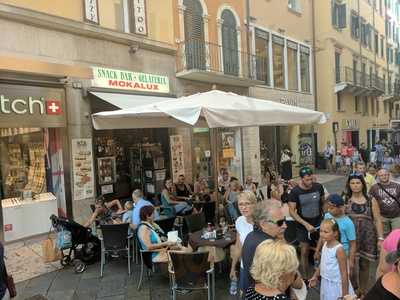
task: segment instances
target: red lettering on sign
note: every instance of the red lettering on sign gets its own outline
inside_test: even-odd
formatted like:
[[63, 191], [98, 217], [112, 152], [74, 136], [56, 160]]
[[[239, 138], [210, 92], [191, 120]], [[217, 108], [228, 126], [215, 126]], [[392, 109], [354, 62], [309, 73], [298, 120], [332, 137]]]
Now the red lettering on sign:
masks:
[[112, 86], [117, 86], [118, 85], [118, 81], [116, 80], [109, 80], [109, 85]]
[[159, 90], [159, 86], [160, 85], [156, 84], [146, 83], [148, 84], [142, 83], [128, 81], [110, 80], [108, 80], [108, 82], [109, 86], [127, 88], [135, 89], [150, 90], [158, 91]]
[[8, 231], [12, 231], [13, 229], [13, 225], [11, 224], [5, 224], [4, 227], [4, 231], [7, 232]]
[[62, 112], [61, 108], [61, 104], [60, 101], [56, 100], [47, 100], [46, 103], [46, 113], [49, 115], [60, 115]]
[[159, 90], [159, 85], [155, 84], [153, 86], [153, 90]]

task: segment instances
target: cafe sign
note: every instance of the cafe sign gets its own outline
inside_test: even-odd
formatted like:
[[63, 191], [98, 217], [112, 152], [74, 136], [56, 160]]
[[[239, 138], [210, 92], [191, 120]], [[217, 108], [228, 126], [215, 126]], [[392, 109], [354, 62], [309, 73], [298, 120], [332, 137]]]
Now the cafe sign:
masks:
[[93, 67], [93, 76], [92, 85], [96, 87], [118, 89], [137, 91], [149, 92], [156, 93], [170, 93], [169, 82], [169, 78], [165, 76], [156, 75], [152, 74], [135, 72], [124, 70], [113, 69], [98, 67]]

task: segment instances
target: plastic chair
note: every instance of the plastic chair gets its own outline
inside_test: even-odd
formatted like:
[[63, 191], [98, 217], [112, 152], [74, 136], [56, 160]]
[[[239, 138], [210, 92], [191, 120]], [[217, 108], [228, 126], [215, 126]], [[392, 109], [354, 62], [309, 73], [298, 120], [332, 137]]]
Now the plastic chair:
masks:
[[126, 251], [128, 258], [128, 274], [131, 275], [131, 259], [130, 240], [131, 236], [128, 235], [129, 223], [123, 223], [121, 224], [112, 224], [100, 225], [101, 230], [102, 234], [101, 245], [101, 278], [103, 275], [103, 271], [107, 253]]
[[168, 232], [173, 230], [176, 217], [171, 217], [169, 218], [165, 218], [153, 221], [158, 224], [160, 228], [165, 232], [163, 233], [168, 233]]
[[204, 213], [198, 213], [200, 214], [196, 214], [185, 216], [184, 219], [186, 225], [189, 233], [192, 233], [201, 230], [206, 227], [206, 221]]
[[169, 268], [170, 278], [173, 300], [176, 300], [177, 294], [181, 290], [207, 290], [208, 300], [215, 299], [215, 281], [214, 270], [209, 261], [208, 262], [209, 253], [207, 252], [184, 253], [171, 251], [169, 253], [171, 260], [171, 267]]

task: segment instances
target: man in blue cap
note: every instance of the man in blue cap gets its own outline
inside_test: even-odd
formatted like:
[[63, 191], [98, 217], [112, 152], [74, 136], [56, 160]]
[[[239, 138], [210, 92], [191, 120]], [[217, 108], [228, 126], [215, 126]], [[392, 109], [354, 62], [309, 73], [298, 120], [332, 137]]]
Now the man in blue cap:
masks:
[[[344, 206], [344, 201], [342, 197], [337, 194], [332, 194], [327, 198], [328, 206], [328, 211], [323, 218], [328, 219], [335, 219], [339, 227], [340, 235], [340, 241], [347, 256], [349, 260], [349, 266], [351, 272], [354, 265], [356, 249], [356, 236], [355, 227], [352, 221], [349, 217], [345, 215]], [[320, 239], [316, 252], [316, 256], [319, 256], [319, 252], [322, 246], [322, 243]]]

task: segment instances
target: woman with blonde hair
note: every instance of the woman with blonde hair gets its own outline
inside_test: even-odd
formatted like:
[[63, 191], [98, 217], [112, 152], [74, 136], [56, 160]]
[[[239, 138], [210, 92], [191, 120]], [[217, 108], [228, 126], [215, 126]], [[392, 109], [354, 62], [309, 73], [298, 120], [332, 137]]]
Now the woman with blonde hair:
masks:
[[282, 241], [274, 241], [269, 239], [263, 242], [257, 247], [254, 258], [251, 270], [251, 274], [256, 282], [255, 286], [247, 289], [245, 299], [248, 300], [287, 300], [291, 299], [284, 293], [293, 282], [294, 282], [299, 264], [295, 248]]
[[[245, 240], [248, 234], [253, 231], [253, 216], [252, 218], [253, 211], [257, 202], [255, 194], [251, 191], [242, 191], [238, 196], [238, 206], [241, 216], [237, 218], [235, 222], [236, 234], [236, 243], [231, 246], [231, 253], [232, 263], [230, 273], [231, 284], [230, 289], [230, 294], [235, 295], [237, 292], [237, 283], [238, 279], [236, 273], [236, 265], [240, 260], [240, 276], [243, 276], [243, 261], [239, 258], [241, 258], [242, 247]], [[242, 277], [240, 283], [242, 288], [243, 279]]]

